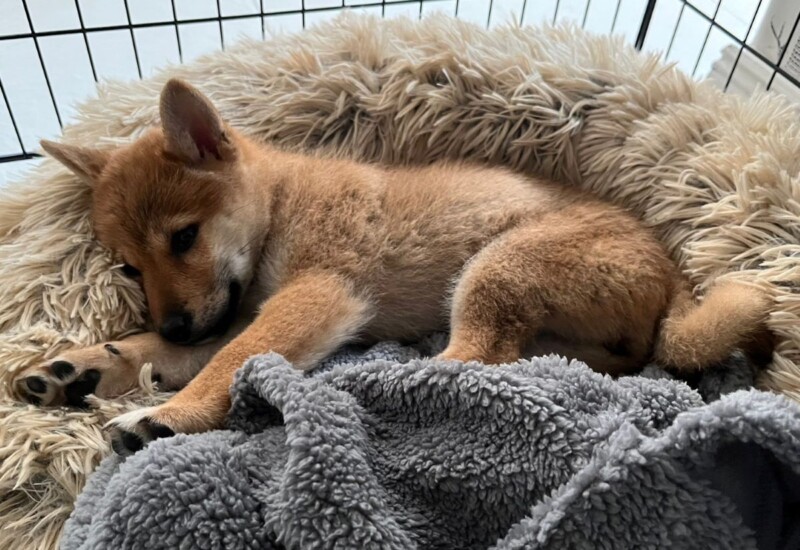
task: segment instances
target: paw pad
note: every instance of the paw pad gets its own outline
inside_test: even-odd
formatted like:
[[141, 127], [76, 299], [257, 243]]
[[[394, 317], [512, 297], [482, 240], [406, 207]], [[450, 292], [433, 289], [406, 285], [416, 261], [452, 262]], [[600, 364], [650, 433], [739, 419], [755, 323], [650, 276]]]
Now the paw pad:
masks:
[[101, 379], [101, 373], [95, 369], [89, 369], [81, 372], [71, 363], [64, 361], [56, 361], [49, 365], [45, 365], [34, 370], [31, 374], [18, 378], [16, 382], [17, 393], [26, 401], [35, 405], [65, 405], [80, 408], [87, 408], [88, 404], [85, 398], [90, 394], [94, 393]]
[[64, 380], [69, 378], [74, 375], [75, 371], [74, 366], [70, 363], [66, 361], [55, 361], [50, 367], [53, 374], [55, 376], [59, 379]]
[[40, 394], [46, 392], [47, 388], [46, 382], [41, 378], [37, 376], [31, 376], [25, 380], [26, 386], [31, 392]]

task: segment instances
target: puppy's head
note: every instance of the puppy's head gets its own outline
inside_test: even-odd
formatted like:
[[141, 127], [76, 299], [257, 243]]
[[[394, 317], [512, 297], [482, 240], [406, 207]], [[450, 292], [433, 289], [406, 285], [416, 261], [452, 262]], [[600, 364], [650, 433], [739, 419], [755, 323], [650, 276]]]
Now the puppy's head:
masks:
[[170, 80], [162, 91], [160, 104], [161, 128], [154, 129], [130, 145], [111, 151], [102, 151], [45, 141], [41, 144], [47, 152], [89, 183], [92, 188], [92, 218], [97, 238], [124, 261], [126, 274], [140, 281], [145, 291], [151, 316], [158, 329], [165, 338], [178, 343], [191, 343], [224, 332], [235, 317], [241, 295], [252, 278], [264, 233], [265, 213], [247, 191], [242, 158], [246, 153], [247, 143], [224, 123], [208, 99], [183, 81]]

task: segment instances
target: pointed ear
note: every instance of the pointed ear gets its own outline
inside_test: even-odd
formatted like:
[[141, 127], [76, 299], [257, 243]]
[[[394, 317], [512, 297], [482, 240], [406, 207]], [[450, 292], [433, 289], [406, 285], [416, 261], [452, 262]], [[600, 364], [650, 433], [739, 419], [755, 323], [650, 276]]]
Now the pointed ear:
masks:
[[162, 91], [160, 101], [160, 113], [167, 151], [188, 163], [196, 164], [206, 160], [232, 160], [235, 152], [234, 147], [225, 132], [225, 126], [218, 112], [207, 98], [196, 89], [187, 83], [178, 79], [170, 79]]
[[95, 184], [108, 161], [110, 153], [106, 151], [89, 148], [81, 147], [41, 139], [40, 144], [45, 151], [51, 156], [63, 164], [75, 174], [91, 185]]

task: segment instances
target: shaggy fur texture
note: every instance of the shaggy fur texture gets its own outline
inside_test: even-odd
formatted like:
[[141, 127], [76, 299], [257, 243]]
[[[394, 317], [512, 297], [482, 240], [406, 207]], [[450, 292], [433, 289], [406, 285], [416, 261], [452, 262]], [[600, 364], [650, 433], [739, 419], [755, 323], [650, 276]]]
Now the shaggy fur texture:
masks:
[[[537, 29], [502, 28], [488, 31], [444, 17], [417, 22], [346, 17], [301, 35], [243, 44], [140, 82], [103, 85], [98, 97], [82, 106], [79, 122], [65, 130], [64, 141], [86, 145], [127, 143], [157, 121], [158, 93], [170, 75], [187, 79], [207, 93], [230, 123], [253, 136], [290, 148], [321, 148], [364, 160], [387, 162], [424, 162], [447, 157], [487, 161], [581, 185], [633, 210], [653, 227], [700, 292], [717, 275], [753, 282], [773, 291], [775, 302], [769, 325], [780, 340], [772, 367], [761, 376], [760, 384], [800, 400], [800, 268], [799, 132], [796, 111], [781, 99], [767, 96], [742, 101], [691, 81], [687, 76], [613, 39], [587, 36], [576, 28]], [[141, 291], [113, 267], [108, 254], [93, 241], [88, 217], [89, 189], [54, 161], [48, 160], [18, 185], [4, 190], [0, 199], [0, 372], [6, 384], [16, 370], [75, 344], [88, 345], [141, 328], [144, 309]], [[0, 406], [0, 507], [2, 548], [52, 547], [77, 492], [102, 455], [109, 452], [99, 427], [119, 406], [108, 404], [98, 413], [46, 411], [6, 403]]]

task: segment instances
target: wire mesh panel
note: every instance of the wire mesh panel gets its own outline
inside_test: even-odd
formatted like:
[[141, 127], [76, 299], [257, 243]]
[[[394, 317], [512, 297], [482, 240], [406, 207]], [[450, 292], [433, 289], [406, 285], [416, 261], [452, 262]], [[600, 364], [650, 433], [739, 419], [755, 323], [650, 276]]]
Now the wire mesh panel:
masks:
[[747, 95], [756, 89], [773, 89], [800, 101], [800, 45], [797, 38], [800, 0], [337, 0], [0, 0], [0, 185], [12, 171], [36, 161], [39, 139], [55, 137], [74, 114], [75, 104], [91, 94], [98, 80], [143, 78], [165, 64], [187, 62], [202, 54], [228, 46], [244, 35], [261, 40], [274, 33], [296, 32], [348, 9], [387, 17], [402, 16], [421, 18], [440, 11], [488, 27], [511, 23], [523, 25], [572, 21], [593, 32], [619, 34], [640, 49], [659, 52], [696, 78], [710, 78], [722, 88]]
[[798, 23], [800, 16], [800, 0], [660, 0], [648, 2], [654, 8], [643, 46], [647, 50], [663, 51], [666, 59], [675, 62], [684, 70], [696, 78], [708, 78], [727, 91], [749, 95], [755, 91], [771, 90], [785, 94], [795, 101], [800, 102], [800, 45], [798, 41]]

